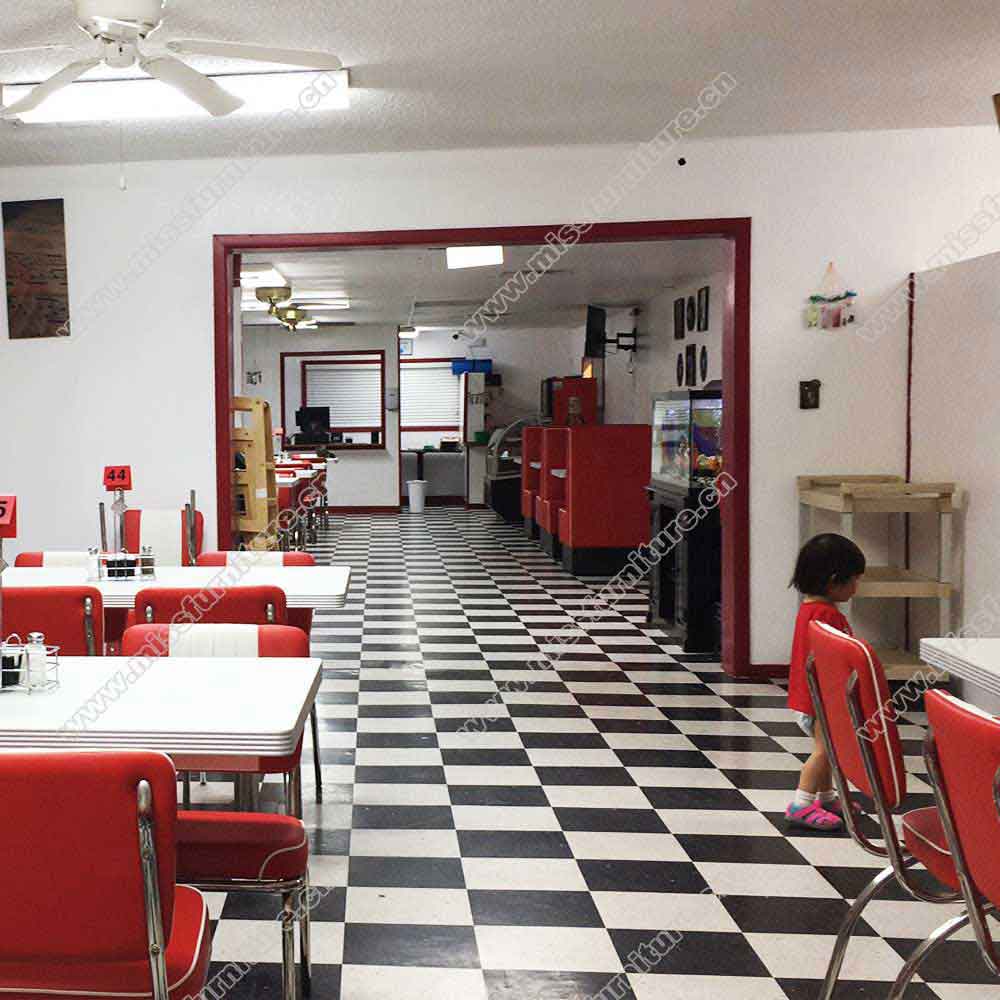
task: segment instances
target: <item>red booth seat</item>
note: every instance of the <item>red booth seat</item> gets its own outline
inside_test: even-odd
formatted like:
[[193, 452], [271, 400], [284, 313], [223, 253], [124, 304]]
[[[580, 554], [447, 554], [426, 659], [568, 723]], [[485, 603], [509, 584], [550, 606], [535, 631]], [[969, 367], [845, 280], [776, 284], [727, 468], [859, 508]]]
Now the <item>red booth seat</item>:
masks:
[[15, 559], [14, 567], [33, 568], [87, 568], [89, 556], [87, 551], [47, 551], [45, 552], [26, 552], [18, 554]]
[[538, 525], [539, 537], [542, 547], [548, 554], [558, 558], [559, 547], [558, 512], [564, 501], [565, 480], [554, 475], [553, 471], [566, 469], [567, 446], [570, 435], [577, 428], [557, 427], [545, 427], [543, 431], [538, 491], [535, 501], [535, 518]]
[[524, 522], [525, 533], [531, 538], [536, 537], [535, 508], [535, 501], [538, 491], [540, 474], [535, 465], [541, 463], [542, 433], [544, 428], [540, 426], [527, 426], [522, 429], [522, 469], [521, 492], [521, 511]]
[[646, 491], [651, 475], [651, 426], [644, 424], [574, 426], [567, 437], [565, 499], [558, 515], [558, 530], [564, 568], [576, 575], [611, 575], [623, 569], [630, 551], [650, 540], [650, 508]]

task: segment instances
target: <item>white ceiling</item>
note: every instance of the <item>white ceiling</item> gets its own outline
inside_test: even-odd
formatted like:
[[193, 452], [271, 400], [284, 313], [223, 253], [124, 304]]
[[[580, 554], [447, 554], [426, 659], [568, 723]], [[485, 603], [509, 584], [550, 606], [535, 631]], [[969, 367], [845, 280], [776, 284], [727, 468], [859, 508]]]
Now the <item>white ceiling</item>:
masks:
[[[851, 0], [819, 5], [798, 0], [551, 0], [271, 0], [168, 0], [168, 18], [161, 38], [198, 37], [332, 50], [351, 68], [354, 104], [348, 112], [321, 112], [294, 128], [279, 150], [316, 153], [621, 142], [647, 140], [693, 101], [707, 82], [723, 71], [737, 79], [738, 91], [697, 127], [698, 138], [797, 131], [879, 129], [986, 124], [993, 122], [990, 95], [1000, 89], [1000, 22], [995, 3], [928, 0]], [[112, 161], [119, 155], [117, 126], [28, 126], [0, 125], [0, 165]], [[125, 132], [127, 160], [241, 155], [248, 119], [130, 123]], [[79, 40], [71, 0], [5, 2], [0, 48]], [[0, 57], [0, 81], [11, 83], [41, 80], [66, 64], [65, 53]], [[227, 65], [194, 58], [192, 64], [211, 72]]]
[[[314, 315], [342, 322], [400, 325], [413, 320], [416, 325], [458, 328], [517, 270], [524, 267], [537, 247], [504, 247], [504, 265], [448, 271], [443, 248], [415, 248], [300, 252], [244, 255], [243, 265], [273, 264], [295, 289], [315, 290], [350, 299], [351, 309], [332, 313], [317, 307]], [[584, 307], [589, 304], [620, 308], [647, 301], [668, 288], [728, 268], [730, 249], [724, 240], [584, 244], [573, 248], [514, 305], [499, 326], [520, 327], [572, 326], [582, 321]], [[244, 312], [245, 325], [277, 323], [264, 312]], [[413, 302], [422, 303], [413, 313]]]

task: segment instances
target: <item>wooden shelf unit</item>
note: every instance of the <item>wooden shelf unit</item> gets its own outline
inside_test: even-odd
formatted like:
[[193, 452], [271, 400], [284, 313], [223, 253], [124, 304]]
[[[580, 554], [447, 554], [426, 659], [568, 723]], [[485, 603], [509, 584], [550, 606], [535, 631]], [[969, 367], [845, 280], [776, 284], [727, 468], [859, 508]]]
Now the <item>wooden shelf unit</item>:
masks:
[[[278, 504], [270, 404], [263, 400], [247, 397], [234, 397], [232, 401], [233, 425], [231, 432], [231, 463], [233, 482], [233, 528], [237, 543], [243, 547], [258, 549], [277, 549], [279, 545], [276, 530]], [[246, 468], [242, 470], [236, 468], [236, 452], [244, 455]], [[236, 414], [244, 414], [243, 420], [244, 426], [236, 426]]]
[[[816, 510], [839, 514], [841, 535], [854, 539], [854, 518], [856, 514], [936, 514], [938, 519], [937, 575], [931, 577], [900, 566], [869, 566], [858, 587], [856, 598], [934, 599], [938, 601], [940, 635], [948, 635], [952, 627], [952, 611], [951, 600], [954, 588], [950, 576], [952, 556], [952, 518], [956, 485], [948, 482], [909, 482], [898, 476], [866, 475], [840, 475], [836, 476], [801, 476], [797, 478], [800, 544], [816, 534]], [[890, 680], [906, 680], [925, 668], [916, 654], [904, 649], [876, 648]]]

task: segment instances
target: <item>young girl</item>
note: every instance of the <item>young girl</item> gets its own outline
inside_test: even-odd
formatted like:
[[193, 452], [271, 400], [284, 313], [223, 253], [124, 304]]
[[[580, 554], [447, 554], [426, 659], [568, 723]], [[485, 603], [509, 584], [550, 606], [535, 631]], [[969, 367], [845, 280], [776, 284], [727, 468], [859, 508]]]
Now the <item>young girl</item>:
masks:
[[808, 687], [806, 672], [808, 653], [808, 626], [813, 621], [824, 622], [845, 633], [852, 634], [848, 621], [836, 606], [853, 598], [866, 565], [864, 554], [852, 541], [838, 534], [821, 534], [811, 539], [800, 551], [791, 583], [803, 597], [796, 620], [791, 658], [787, 705], [798, 715], [799, 726], [815, 740], [813, 752], [803, 767], [794, 797], [786, 811], [786, 821], [792, 826], [827, 832], [839, 832], [843, 826], [842, 816], [843, 808], [832, 785], [832, 776]]

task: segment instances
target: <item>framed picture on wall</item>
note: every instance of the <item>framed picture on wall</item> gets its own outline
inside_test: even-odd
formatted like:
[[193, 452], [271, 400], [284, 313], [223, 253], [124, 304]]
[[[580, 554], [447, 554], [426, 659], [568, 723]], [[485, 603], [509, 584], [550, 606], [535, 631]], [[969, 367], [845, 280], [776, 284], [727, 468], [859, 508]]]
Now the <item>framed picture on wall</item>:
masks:
[[697, 345], [691, 344], [685, 348], [685, 385], [688, 387], [696, 387], [698, 383], [697, 380]]
[[696, 297], [693, 295], [687, 298], [686, 315], [688, 332], [694, 332], [697, 328], [697, 308]]
[[709, 330], [709, 310], [710, 288], [706, 286], [698, 290], [697, 301], [697, 329], [700, 333]]
[[683, 340], [685, 337], [685, 298], [679, 298], [674, 301], [673, 313], [674, 311], [674, 340]]
[[414, 343], [412, 339], [399, 339], [399, 353], [401, 357], [406, 356], [412, 356], [414, 351]]

